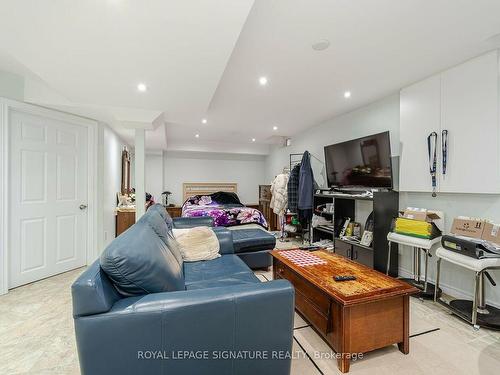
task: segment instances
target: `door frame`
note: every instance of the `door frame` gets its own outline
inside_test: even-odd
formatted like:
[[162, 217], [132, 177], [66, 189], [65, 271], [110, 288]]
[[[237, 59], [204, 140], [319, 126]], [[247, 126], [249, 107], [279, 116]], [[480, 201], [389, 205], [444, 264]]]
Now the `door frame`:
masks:
[[9, 267], [10, 208], [9, 180], [10, 170], [9, 127], [10, 115], [12, 111], [17, 111], [50, 118], [56, 120], [68, 122], [87, 128], [88, 157], [88, 210], [86, 264], [90, 264], [98, 255], [97, 250], [98, 246], [97, 225], [100, 208], [98, 206], [98, 191], [97, 187], [98, 181], [97, 175], [98, 171], [98, 122], [93, 120], [35, 105], [20, 102], [0, 97], [0, 295], [8, 293]]

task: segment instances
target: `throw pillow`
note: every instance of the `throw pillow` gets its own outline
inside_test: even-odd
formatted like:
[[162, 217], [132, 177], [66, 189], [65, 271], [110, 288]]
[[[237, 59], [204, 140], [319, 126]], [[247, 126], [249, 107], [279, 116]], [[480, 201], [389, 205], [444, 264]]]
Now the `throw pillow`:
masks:
[[219, 251], [220, 247], [218, 239], [213, 230], [208, 227], [196, 227], [188, 229], [173, 229], [173, 233], [176, 240], [179, 245], [184, 262], [191, 262], [205, 260], [211, 260], [220, 257]]

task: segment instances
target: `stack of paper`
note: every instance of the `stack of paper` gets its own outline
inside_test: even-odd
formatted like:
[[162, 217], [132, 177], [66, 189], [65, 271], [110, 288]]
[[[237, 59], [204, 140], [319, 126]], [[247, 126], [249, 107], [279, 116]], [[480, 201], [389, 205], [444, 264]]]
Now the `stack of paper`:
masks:
[[407, 235], [420, 238], [431, 239], [433, 230], [431, 224], [425, 221], [416, 220], [399, 217], [396, 220], [394, 231], [399, 234]]

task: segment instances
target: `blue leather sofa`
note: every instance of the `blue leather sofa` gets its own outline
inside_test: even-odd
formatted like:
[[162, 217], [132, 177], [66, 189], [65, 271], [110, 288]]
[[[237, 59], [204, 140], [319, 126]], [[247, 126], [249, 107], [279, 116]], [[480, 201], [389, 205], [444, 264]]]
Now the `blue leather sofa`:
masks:
[[293, 287], [285, 279], [261, 283], [239, 257], [235, 255], [231, 232], [224, 228], [214, 228], [220, 243], [221, 257], [214, 260], [188, 263], [183, 261], [169, 234], [170, 227], [200, 226], [200, 219], [181, 219], [172, 221], [162, 206], [153, 206], [138, 222], [117, 238], [107, 247], [100, 258], [87, 268], [72, 286], [73, 312], [80, 367], [83, 375], [119, 374], [290, 374], [293, 325], [294, 297]]

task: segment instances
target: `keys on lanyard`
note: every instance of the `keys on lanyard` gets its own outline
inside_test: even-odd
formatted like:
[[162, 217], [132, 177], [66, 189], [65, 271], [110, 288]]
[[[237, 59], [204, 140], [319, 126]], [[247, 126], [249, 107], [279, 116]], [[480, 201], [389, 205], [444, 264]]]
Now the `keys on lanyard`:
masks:
[[429, 169], [431, 177], [432, 187], [432, 197], [436, 197], [437, 179], [436, 180], [437, 164], [437, 138], [438, 136], [436, 132], [431, 132], [427, 138], [428, 153], [429, 161]]
[[447, 161], [448, 151], [447, 147], [448, 139], [448, 130], [442, 130], [442, 137], [441, 141], [442, 151], [442, 170], [443, 178], [446, 174]]

